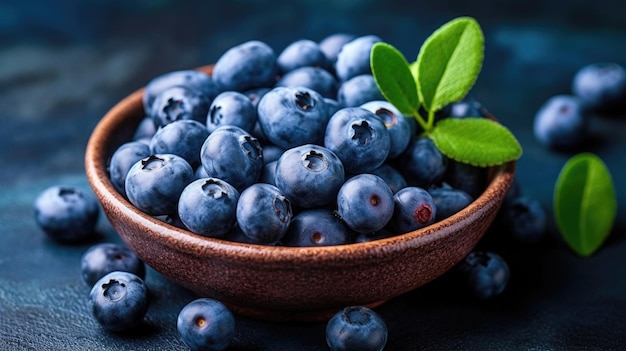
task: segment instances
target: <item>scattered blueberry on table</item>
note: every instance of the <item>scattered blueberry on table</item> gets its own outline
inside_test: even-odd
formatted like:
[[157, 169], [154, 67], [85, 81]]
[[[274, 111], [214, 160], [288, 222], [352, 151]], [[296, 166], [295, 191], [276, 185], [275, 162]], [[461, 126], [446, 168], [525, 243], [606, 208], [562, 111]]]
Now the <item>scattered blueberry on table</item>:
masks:
[[93, 245], [86, 250], [81, 257], [81, 275], [86, 284], [91, 287], [101, 278], [107, 274], [116, 271], [130, 272], [142, 279], [145, 279], [146, 271], [145, 265], [133, 251], [125, 245], [113, 243], [99, 243]]
[[176, 324], [178, 333], [182, 341], [193, 351], [216, 351], [225, 350], [231, 343], [234, 337], [235, 331], [235, 318], [231, 311], [223, 304], [218, 300], [207, 298], [198, 298], [185, 305], [180, 311], [178, 315]]
[[511, 274], [509, 266], [503, 257], [491, 251], [473, 251], [457, 266], [462, 275], [462, 279], [465, 281], [467, 289], [472, 295], [479, 299], [488, 299], [493, 298], [503, 293], [508, 284]]
[[93, 286], [89, 294], [88, 305], [93, 316], [105, 330], [112, 332], [126, 332], [138, 326], [142, 322], [150, 304], [148, 288], [143, 279], [130, 272], [114, 271], [99, 279]]
[[41, 192], [35, 200], [34, 204], [35, 220], [44, 233], [54, 240], [66, 243], [79, 242], [83, 242], [95, 239], [97, 235], [95, 229], [100, 213], [100, 208], [96, 199], [92, 194], [74, 186], [56, 185], [48, 188]]
[[365, 351], [374, 350], [379, 351], [383, 349], [387, 343], [388, 333], [387, 325], [381, 317], [371, 309], [363, 306], [348, 306], [331, 317], [327, 323], [326, 332], [326, 341], [331, 350], [336, 351]]

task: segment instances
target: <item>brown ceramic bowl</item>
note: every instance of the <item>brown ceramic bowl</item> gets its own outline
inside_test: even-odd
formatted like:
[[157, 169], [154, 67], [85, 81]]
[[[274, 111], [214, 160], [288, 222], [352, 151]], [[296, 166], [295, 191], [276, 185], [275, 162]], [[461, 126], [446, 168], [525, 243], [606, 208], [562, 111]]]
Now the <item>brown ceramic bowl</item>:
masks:
[[[426, 284], [449, 270], [470, 252], [491, 224], [514, 178], [515, 163], [491, 169], [488, 187], [471, 205], [451, 217], [419, 230], [389, 238], [370, 242], [328, 247], [295, 248], [291, 247], [275, 247], [238, 243], [200, 236], [165, 223], [141, 212], [116, 191], [108, 178], [107, 163], [117, 147], [131, 139], [135, 129], [144, 116], [142, 101], [143, 88], [122, 100], [109, 111], [94, 129], [86, 149], [86, 175], [108, 219], [121, 238], [143, 261], [168, 278], [201, 296], [219, 299], [237, 313], [269, 320], [295, 320], [304, 321], [323, 320], [343, 307], [350, 305], [363, 305], [374, 307], [390, 299]], [[210, 73], [211, 66], [199, 68]]]

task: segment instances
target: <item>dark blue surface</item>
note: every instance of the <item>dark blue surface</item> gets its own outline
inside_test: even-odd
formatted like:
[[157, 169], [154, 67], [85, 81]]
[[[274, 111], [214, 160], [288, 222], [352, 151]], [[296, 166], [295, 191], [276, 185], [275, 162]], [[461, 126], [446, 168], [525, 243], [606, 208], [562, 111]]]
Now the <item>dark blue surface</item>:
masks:
[[[83, 169], [84, 148], [91, 131], [103, 114], [117, 101], [160, 73], [212, 63], [229, 47], [250, 39], [264, 40], [278, 51], [294, 40], [305, 38], [318, 40], [335, 31], [378, 35], [413, 58], [426, 35], [449, 19], [463, 14], [477, 17], [486, 35], [486, 54], [483, 71], [471, 95], [514, 132], [525, 148], [516, 173], [523, 193], [539, 200], [551, 214], [552, 189], [559, 171], [571, 153], [552, 153], [537, 143], [532, 134], [532, 120], [539, 106], [552, 95], [570, 92], [571, 79], [578, 68], [591, 62], [610, 61], [626, 64], [626, 1], [555, 1], [441, 2], [407, 6], [404, 1], [234, 1], [217, 5], [199, 1], [134, 1], [132, 6], [122, 1], [0, 1], [0, 148], [3, 160], [0, 174], [0, 339], [3, 350], [68, 350], [158, 350], [185, 349], [176, 332], [176, 315], [195, 296], [149, 269], [146, 279], [154, 297], [143, 328], [135, 334], [118, 336], [105, 333], [87, 312], [88, 287], [80, 278], [80, 257], [89, 245], [63, 246], [48, 240], [34, 222], [32, 203], [38, 194], [50, 185], [69, 184], [88, 188]], [[454, 288], [454, 283], [444, 277], [377, 308], [389, 326], [388, 350], [626, 350], [626, 207], [626, 116], [593, 119], [594, 141], [583, 148], [599, 155], [611, 170], [618, 193], [618, 215], [613, 232], [603, 247], [591, 258], [581, 258], [568, 249], [552, 226], [549, 238], [535, 246], [503, 246], [499, 252], [511, 263], [511, 282], [504, 294], [493, 301], [477, 302]], [[233, 350], [325, 350], [324, 324], [266, 323], [238, 316]], [[104, 218], [97, 225], [103, 241], [120, 241]]]

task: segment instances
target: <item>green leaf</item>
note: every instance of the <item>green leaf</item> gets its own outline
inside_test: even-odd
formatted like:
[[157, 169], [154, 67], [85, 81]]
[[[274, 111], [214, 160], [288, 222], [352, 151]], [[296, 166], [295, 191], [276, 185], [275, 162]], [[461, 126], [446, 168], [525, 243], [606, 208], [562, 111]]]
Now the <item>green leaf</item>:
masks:
[[553, 207], [557, 226], [566, 243], [577, 253], [584, 257], [592, 255], [602, 244], [609, 235], [617, 213], [617, 199], [612, 179], [609, 171], [601, 159], [592, 153], [581, 153], [570, 158], [563, 167], [557, 179], [555, 186]]
[[379, 42], [372, 47], [370, 60], [372, 73], [378, 87], [385, 99], [395, 106], [400, 112], [406, 115], [412, 116], [416, 115], [419, 105], [417, 87], [410, 70], [409, 65], [402, 53], [387, 43]]
[[417, 70], [418, 86], [420, 101], [428, 111], [436, 111], [448, 104], [459, 100], [467, 94], [477, 79], [482, 66], [484, 54], [484, 38], [480, 27], [475, 19], [468, 17], [461, 17], [450, 21], [435, 31], [423, 44], [417, 58]]
[[518, 159], [522, 153], [521, 146], [513, 134], [501, 124], [489, 119], [478, 117], [468, 117], [466, 118], [446, 118], [439, 121], [428, 135], [432, 139], [439, 150], [446, 156], [459, 162], [466, 163], [476, 166], [485, 167], [495, 166]]

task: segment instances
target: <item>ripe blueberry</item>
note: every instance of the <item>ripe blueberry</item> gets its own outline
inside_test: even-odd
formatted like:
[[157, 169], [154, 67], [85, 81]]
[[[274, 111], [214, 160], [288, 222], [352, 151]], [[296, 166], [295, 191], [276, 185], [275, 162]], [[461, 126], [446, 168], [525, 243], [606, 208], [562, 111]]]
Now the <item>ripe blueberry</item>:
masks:
[[309, 144], [286, 150], [277, 161], [275, 172], [275, 184], [295, 206], [306, 208], [318, 207], [333, 203], [336, 199], [337, 194], [345, 179], [344, 167], [339, 158], [331, 151], [319, 145]]
[[186, 160], [177, 155], [171, 154], [157, 154], [142, 159], [134, 164], [129, 171], [125, 183], [125, 188], [129, 201], [136, 207], [142, 211], [153, 216], [160, 215], [168, 215], [175, 214], [177, 210], [177, 205], [179, 197], [183, 190], [194, 178], [194, 171]]
[[288, 246], [326, 246], [346, 244], [352, 241], [353, 232], [347, 227], [333, 210], [322, 208], [303, 210], [294, 217], [286, 233], [281, 240], [281, 244]]
[[149, 306], [149, 298], [147, 286], [142, 279], [132, 273], [119, 271], [114, 271], [104, 276], [95, 283], [90, 292], [88, 301], [88, 305], [94, 317], [105, 330], [113, 332], [121, 332], [130, 330], [140, 324], [143, 320]]
[[224, 350], [231, 344], [235, 331], [235, 318], [231, 311], [222, 303], [216, 300], [208, 298], [199, 298], [190, 302], [182, 308], [177, 317], [177, 331], [182, 341], [193, 351], [215, 351]]
[[178, 214], [180, 219], [186, 228], [193, 232], [204, 236], [213, 237], [221, 236], [230, 230], [236, 221], [236, 208], [239, 197], [239, 193], [233, 186], [222, 180], [215, 178], [201, 178], [190, 183], [183, 191], [180, 196], [178, 204]]
[[577, 96], [583, 101], [584, 105], [597, 112], [602, 113], [608, 113], [623, 112], [626, 107], [626, 69], [617, 63], [605, 62], [603, 63], [593, 63], [585, 66], [580, 69], [573, 78], [572, 87], [573, 94]]
[[285, 149], [310, 143], [321, 144], [329, 117], [324, 98], [317, 92], [311, 89], [303, 87], [276, 87], [264, 95], [259, 102], [257, 109], [259, 124], [266, 138], [273, 144]]
[[281, 239], [287, 230], [291, 221], [293, 214], [290, 201], [282, 194], [278, 188], [270, 184], [262, 183], [255, 183], [244, 190], [241, 194], [237, 204], [236, 213], [237, 223], [243, 232], [255, 243], [270, 244], [275, 244]]
[[264, 42], [256, 40], [251, 40], [235, 46], [227, 50], [217, 61], [214, 66], [212, 77], [220, 91], [237, 91], [242, 92], [251, 89], [273, 86], [279, 73], [276, 54], [272, 48]]
[[342, 160], [346, 173], [355, 174], [368, 172], [380, 166], [387, 158], [391, 144], [389, 132], [381, 119], [371, 112], [361, 107], [347, 107], [339, 110], [332, 116], [327, 125], [324, 140], [324, 146], [336, 154]]
[[202, 91], [209, 99], [213, 99], [217, 94], [218, 90], [211, 76], [203, 72], [196, 70], [182, 70], [178, 71], [173, 71], [158, 76], [150, 80], [146, 86], [142, 101], [146, 115], [151, 115], [151, 111], [154, 101], [159, 94], [165, 90], [175, 86], [187, 86]]
[[134, 252], [124, 245], [113, 243], [100, 243], [92, 246], [81, 256], [81, 275], [84, 281], [91, 287], [101, 278], [108, 273], [115, 271], [122, 271], [132, 273], [144, 280], [146, 272], [145, 265]]
[[337, 54], [337, 58], [335, 64], [335, 70], [336, 74], [341, 81], [346, 81], [353, 77], [362, 74], [371, 74], [370, 57], [370, 53], [372, 48], [375, 43], [382, 41], [380, 37], [373, 35], [364, 35], [356, 38], [344, 44]]
[[77, 187], [56, 185], [48, 188], [39, 194], [34, 203], [35, 220], [41, 229], [51, 238], [63, 243], [79, 242], [94, 238], [96, 234], [94, 230], [99, 217], [100, 209], [96, 199], [89, 193], [83, 191]]
[[388, 331], [387, 326], [383, 319], [375, 312], [371, 309], [363, 306], [348, 306], [331, 317], [326, 326], [326, 341], [331, 350], [356, 351], [382, 350], [386, 344], [388, 336]]
[[257, 121], [257, 116], [256, 107], [248, 96], [242, 93], [234, 91], [225, 91], [216, 96], [210, 106], [206, 121], [206, 125], [209, 132], [212, 132], [220, 126], [225, 125], [232, 125], [237, 126], [249, 132], [252, 131]]
[[372, 174], [362, 173], [346, 180], [340, 189], [337, 198], [338, 213], [346, 224], [353, 230], [359, 233], [375, 232], [383, 228], [389, 222], [392, 217], [394, 209], [394, 204], [393, 195], [389, 187], [382, 178]]
[[473, 251], [464, 258], [464, 260], [457, 266], [468, 288], [472, 295], [480, 299], [489, 299], [499, 295], [504, 291], [508, 283], [510, 276], [510, 270], [508, 265], [502, 256], [490, 251]]
[[570, 149], [581, 145], [586, 136], [588, 121], [588, 113], [582, 103], [581, 99], [575, 96], [567, 95], [556, 95], [545, 101], [535, 115], [533, 129], [536, 139], [542, 144], [550, 148], [559, 149]]
[[240, 192], [247, 187], [257, 182], [261, 174], [264, 162], [263, 161], [262, 149], [257, 139], [241, 128], [236, 126], [224, 125], [213, 131], [205, 141], [201, 148], [201, 161], [208, 177], [218, 178], [227, 182]]
[[180, 156], [186, 160], [193, 169], [197, 168], [200, 164], [200, 150], [209, 133], [205, 125], [195, 120], [178, 120], [161, 127], [157, 131], [150, 141], [150, 154], [174, 154]]
[[207, 94], [202, 91], [189, 86], [174, 86], [163, 91], [156, 96], [151, 109], [151, 116], [157, 128], [178, 120], [182, 120], [189, 119], [204, 123], [210, 106], [211, 100]]
[[397, 192], [394, 196], [394, 212], [390, 223], [398, 233], [404, 233], [422, 228], [434, 222], [436, 215], [436, 207], [432, 197], [426, 190], [416, 187], [405, 187]]
[[125, 187], [125, 180], [128, 172], [134, 163], [148, 156], [151, 154], [149, 144], [141, 141], [132, 141], [121, 145], [113, 154], [110, 160], [108, 169], [111, 182], [118, 192], [124, 196], [126, 196]]

